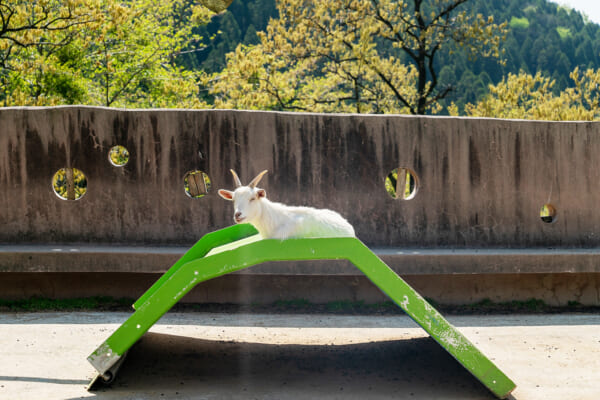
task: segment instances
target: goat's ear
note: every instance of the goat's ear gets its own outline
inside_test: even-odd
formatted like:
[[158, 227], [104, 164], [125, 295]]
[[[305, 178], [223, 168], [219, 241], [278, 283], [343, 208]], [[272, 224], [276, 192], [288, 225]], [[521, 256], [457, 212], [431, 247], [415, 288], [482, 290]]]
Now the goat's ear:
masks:
[[233, 199], [233, 195], [234, 193], [228, 190], [223, 189], [219, 189], [218, 192], [219, 195], [223, 198], [227, 200], [232, 201]]
[[257, 189], [256, 193], [257, 193], [258, 198], [265, 198], [266, 196], [266, 191], [263, 189]]

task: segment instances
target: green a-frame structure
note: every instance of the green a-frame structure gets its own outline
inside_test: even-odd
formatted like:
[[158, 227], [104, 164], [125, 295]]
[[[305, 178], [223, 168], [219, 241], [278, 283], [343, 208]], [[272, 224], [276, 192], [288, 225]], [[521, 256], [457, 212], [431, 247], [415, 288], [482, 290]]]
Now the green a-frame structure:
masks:
[[497, 398], [505, 398], [515, 389], [515, 384], [463, 335], [373, 252], [356, 238], [314, 238], [279, 240], [272, 239], [261, 240], [254, 227], [248, 224], [240, 224], [206, 234], [188, 251], [143, 295], [133, 305], [136, 311], [103, 343], [87, 358], [98, 372], [90, 387], [99, 379], [107, 381], [112, 380], [126, 353], [152, 325], [198, 283], [267, 261], [334, 259], [346, 259], [350, 261], [470, 372], [484, 384]]

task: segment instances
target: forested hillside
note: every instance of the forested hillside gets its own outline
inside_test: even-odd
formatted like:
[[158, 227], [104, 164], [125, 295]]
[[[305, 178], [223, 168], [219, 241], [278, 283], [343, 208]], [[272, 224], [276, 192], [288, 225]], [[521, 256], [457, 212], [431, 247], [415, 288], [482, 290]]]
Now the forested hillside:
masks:
[[272, 110], [331, 112], [437, 114], [549, 119], [600, 119], [600, 26], [589, 22], [580, 14], [545, 0], [441, 0], [432, 1], [361, 0], [234, 0], [225, 12], [215, 14], [197, 0], [47, 0], [40, 2], [9, 0], [0, 3], [1, 14], [8, 17], [0, 19], [0, 106], [36, 106], [80, 104], [114, 107], [242, 108]]
[[[494, 58], [479, 58], [471, 61], [462, 49], [446, 47], [439, 52], [437, 58], [440, 86], [451, 85], [453, 89], [449, 96], [440, 103], [447, 105], [453, 102], [461, 109], [467, 102], [474, 103], [488, 92], [488, 85], [497, 83], [510, 73], [526, 72], [532, 74], [539, 72], [557, 82], [552, 89], [556, 92], [562, 91], [571, 84], [569, 74], [575, 68], [600, 68], [600, 26], [588, 21], [579, 13], [544, 0], [471, 0], [463, 6], [473, 14], [492, 15], [497, 23], [508, 22], [508, 33], [503, 45], [504, 53], [501, 62]], [[199, 28], [197, 33], [204, 37], [215, 37], [203, 51], [189, 53], [184, 62], [187, 67], [218, 73], [225, 65], [225, 55], [240, 43], [253, 44], [258, 42], [257, 32], [265, 29], [270, 18], [277, 16], [275, 0], [235, 0], [226, 12], [213, 18], [212, 22]]]

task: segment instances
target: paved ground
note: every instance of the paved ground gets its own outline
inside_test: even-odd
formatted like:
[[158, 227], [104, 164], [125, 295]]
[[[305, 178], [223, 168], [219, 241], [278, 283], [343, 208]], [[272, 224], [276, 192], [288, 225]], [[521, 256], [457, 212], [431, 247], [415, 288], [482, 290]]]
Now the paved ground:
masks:
[[[142, 338], [129, 354], [113, 386], [91, 393], [84, 388], [95, 372], [85, 358], [127, 318], [128, 313], [78, 312], [74, 313], [50, 313], [0, 314], [0, 399], [219, 399], [492, 399], [490, 393], [407, 317], [243, 314], [169, 313]], [[545, 399], [594, 400], [600, 397], [600, 315], [547, 315], [449, 316], [449, 320], [518, 384], [512, 398], [519, 400]]]

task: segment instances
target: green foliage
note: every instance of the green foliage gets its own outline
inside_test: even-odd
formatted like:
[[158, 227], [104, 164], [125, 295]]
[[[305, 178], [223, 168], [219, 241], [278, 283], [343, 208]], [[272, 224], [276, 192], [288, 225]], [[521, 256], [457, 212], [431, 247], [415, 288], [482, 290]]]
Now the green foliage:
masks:
[[212, 11], [216, 13], [219, 13], [223, 11], [231, 4], [232, 0], [202, 0], [202, 4], [206, 7]]
[[[257, 31], [265, 30], [270, 18], [278, 16], [274, 0], [234, 0], [225, 13], [217, 15], [205, 26], [197, 27], [193, 32], [212, 39], [203, 50], [187, 54], [183, 62], [187, 68], [206, 71], [208, 73], [217, 73], [226, 66], [226, 55], [235, 50], [239, 44], [248, 45], [258, 43]], [[225, 32], [238, 31], [237, 36], [231, 36]]]
[[[571, 72], [570, 77], [575, 85], [557, 93], [553, 91], [555, 81], [542, 75], [539, 71], [535, 76], [522, 72], [518, 74], [510, 74], [497, 85], [490, 85], [490, 93], [480, 101], [475, 104], [467, 104], [464, 109], [467, 115], [477, 117], [487, 117], [562, 121], [569, 120], [585, 120], [590, 121], [600, 119], [600, 70], [588, 69], [582, 72], [577, 68]], [[457, 107], [450, 107], [450, 112], [455, 115], [459, 114]]]
[[[479, 102], [488, 92], [488, 84], [497, 84], [510, 73], [517, 74], [521, 71], [533, 74], [539, 72], [548, 77], [553, 77], [555, 84], [552, 89], [555, 94], [567, 88], [570, 83], [569, 75], [577, 65], [582, 69], [600, 67], [600, 27], [587, 21], [581, 14], [545, 0], [531, 0], [525, 3], [519, 0], [504, 0], [500, 2], [492, 2], [484, 0], [470, 0], [462, 6], [471, 16], [491, 15], [497, 23], [507, 22], [509, 28], [502, 46], [501, 62], [485, 57], [471, 58], [465, 48], [450, 43], [438, 50], [434, 64], [438, 71], [438, 88], [452, 88], [445, 98], [439, 100], [442, 115], [448, 113], [445, 108], [453, 104], [463, 113], [465, 104]], [[241, 36], [245, 38], [250, 25], [257, 31], [264, 30], [269, 18], [276, 16], [275, 0], [250, 0], [243, 2], [237, 0], [228, 8], [241, 31]], [[205, 52], [197, 53], [196, 64], [211, 72], [218, 72], [226, 65], [226, 53], [236, 50], [238, 43], [217, 39], [219, 46], [209, 45]], [[393, 47], [388, 40], [377, 41], [377, 47], [386, 52], [393, 52]], [[224, 19], [219, 15], [209, 26], [213, 33], [220, 29], [216, 22]], [[400, 55], [399, 60], [404, 63], [409, 63], [406, 55]], [[254, 12], [257, 8], [265, 10], [262, 16]], [[278, 109], [274, 103], [269, 108]], [[255, 7], [260, 3], [262, 7]]]
[[68, 200], [78, 200], [87, 192], [87, 180], [83, 172], [76, 168], [61, 168], [53, 177], [52, 182], [53, 188], [56, 194], [63, 199]]
[[[367, 303], [363, 301], [342, 300], [334, 301], [323, 304], [313, 303], [305, 299], [294, 299], [292, 300], [280, 300], [270, 304], [258, 304], [254, 303], [246, 305], [204, 303], [200, 304], [177, 304], [173, 308], [178, 311], [219, 312], [235, 313], [240, 311], [262, 313], [300, 313], [361, 314], [365, 315], [380, 314], [395, 315], [404, 313], [395, 303], [388, 301], [377, 303]], [[127, 298], [114, 298], [106, 296], [97, 296], [93, 297], [65, 299], [53, 299], [40, 297], [18, 300], [12, 300], [0, 299], [0, 311], [20, 312], [73, 311], [106, 311], [129, 310], [135, 300]], [[489, 299], [484, 299], [475, 303], [462, 305], [452, 305], [438, 304], [434, 299], [425, 299], [435, 308], [444, 313], [455, 314], [525, 313], [589, 312], [598, 314], [599, 310], [598, 306], [585, 306], [574, 300], [568, 301], [566, 306], [551, 306], [539, 299], [518, 300], [506, 302], [495, 302]]]
[[[96, 30], [101, 24], [101, 3], [97, 0], [69, 0], [65, 1], [51, 0], [32, 2], [25, 0], [0, 1], [0, 78], [0, 104], [9, 105], [35, 105], [60, 103], [63, 98], [72, 101], [82, 101], [85, 97], [85, 84], [78, 79], [70, 61], [78, 51], [64, 51], [65, 47], [74, 45], [83, 26]], [[84, 44], [76, 47], [86, 48]]]
[[176, 58], [186, 48], [201, 45], [202, 38], [192, 33], [192, 29], [196, 24], [208, 22], [209, 12], [200, 6], [194, 6], [192, 0], [132, 0], [128, 3], [116, 4], [105, 10], [105, 22], [100, 30], [89, 33], [92, 43], [88, 58], [80, 66], [84, 72], [96, 85], [92, 101], [107, 106], [134, 107], [196, 107], [200, 105], [197, 99], [196, 74], [177, 65]]
[[571, 32], [569, 28], [561, 27], [560, 26], [556, 28], [557, 32], [561, 38], [562, 39], [566, 39], [572, 36]]
[[533, 298], [523, 301], [515, 300], [508, 302], [502, 302], [498, 303], [494, 302], [489, 299], [485, 299], [473, 304], [463, 306], [465, 312], [477, 312], [479, 313], [503, 311], [508, 312], [517, 312], [536, 313], [547, 312], [550, 308], [543, 300]]
[[[5, 17], [0, 20], [0, 105], [35, 105], [80, 104], [133, 107], [228, 107], [342, 112], [403, 113], [468, 113], [465, 106], [479, 104], [490, 92], [488, 88], [522, 72], [534, 76], [539, 73], [553, 83], [547, 88], [557, 100], [562, 91], [579, 90], [570, 75], [574, 71], [597, 70], [600, 66], [600, 27], [575, 11], [545, 0], [462, 1], [430, 0], [419, 2], [422, 20], [411, 18], [417, 15], [414, 1], [390, 2], [393, 7], [386, 9], [387, 1], [328, 0], [306, 8], [323, 10], [318, 16], [295, 27], [287, 26], [285, 38], [297, 53], [276, 51], [273, 43], [265, 44], [262, 38], [274, 39], [268, 28], [270, 19], [289, 22], [301, 14], [280, 17], [275, 0], [234, 0], [225, 11], [215, 15], [194, 0], [46, 0], [42, 1], [0, 0], [0, 11]], [[442, 24], [429, 24], [444, 5], [460, 4], [453, 12], [452, 25], [463, 27], [452, 34], [452, 40], [439, 41]], [[507, 28], [498, 59], [474, 55], [493, 55], [499, 48], [484, 39], [478, 48], [471, 39], [484, 37], [491, 26], [504, 24]], [[310, 44], [332, 52], [297, 60], [300, 51]], [[302, 32], [310, 23], [329, 28], [330, 34], [318, 38], [312, 31]], [[380, 15], [368, 14], [362, 21], [347, 19], [376, 6], [381, 10]], [[579, 112], [588, 111], [583, 117], [589, 118], [591, 96], [580, 101]], [[414, 51], [420, 47], [409, 37], [426, 38], [420, 59]], [[294, 34], [303, 34], [313, 43], [294, 42]], [[431, 68], [422, 68], [419, 63], [429, 64], [428, 51], [434, 50]], [[227, 64], [249, 69], [237, 74]], [[398, 15], [404, 15], [406, 24], [394, 22]], [[350, 47], [344, 50], [337, 45], [345, 39]], [[371, 37], [374, 25], [380, 27], [376, 37]], [[483, 16], [492, 16], [494, 23], [489, 25]], [[281, 9], [293, 0], [280, 0]], [[570, 94], [561, 99], [574, 99]]]
[[[386, 190], [391, 197], [395, 199], [410, 199], [415, 193], [416, 182], [414, 177], [408, 169], [402, 168], [395, 168], [388, 174], [385, 180], [385, 186]], [[404, 180], [403, 188], [398, 186], [398, 174], [400, 173]]]
[[126, 165], [129, 160], [129, 153], [127, 149], [123, 146], [118, 145], [111, 148], [109, 152], [109, 158], [112, 164], [116, 166], [122, 166]]
[[311, 304], [309, 300], [305, 299], [294, 299], [290, 300], [279, 300], [274, 303], [274, 307], [281, 309], [304, 309], [310, 306]]
[[400, 113], [423, 114], [428, 111], [437, 111], [439, 101], [449, 93], [449, 88], [439, 88], [435, 60], [439, 50], [450, 44], [459, 45], [468, 55], [498, 56], [500, 42], [505, 25], [495, 24], [493, 18], [458, 10], [465, 1], [455, 0], [438, 0], [425, 3], [418, 1], [399, 2], [388, 0], [373, 2], [369, 0], [330, 0], [314, 3], [308, 0], [281, 0], [278, 4], [279, 18], [271, 19], [265, 32], [259, 33], [260, 43], [255, 46], [239, 46], [228, 58], [228, 65], [221, 73], [213, 75], [205, 81], [218, 107], [278, 109], [333, 112], [380, 113]]
[[194, 28], [208, 23], [212, 13], [192, 0], [130, 0], [119, 2], [115, 0], [81, 0], [30, 2], [12, 0], [0, 3], [0, 10], [5, 17], [0, 20], [0, 101], [5, 105], [27, 105], [82, 104], [127, 107], [202, 107], [198, 96], [197, 73], [182, 67], [178, 58], [183, 53], [204, 46], [202, 36], [193, 33]]
[[512, 29], [525, 29], [529, 28], [530, 24], [528, 19], [525, 17], [520, 18], [512, 16], [509, 25]]
[[107, 296], [96, 296], [96, 297], [65, 299], [53, 299], [38, 297], [33, 297], [28, 299], [18, 300], [8, 300], [0, 299], [0, 311], [8, 310], [14, 312], [29, 312], [52, 311], [78, 311], [124, 309], [127, 308], [133, 303], [132, 299], [123, 298], [119, 299], [115, 299]]
[[[586, 21], [581, 14], [573, 10], [568, 10], [552, 2], [541, 0], [531, 0], [527, 2], [516, 0], [508, 0], [500, 2], [492, 2], [481, 0], [475, 0], [471, 5], [472, 12], [483, 12], [494, 16], [497, 21], [509, 21], [509, 30], [505, 41], [502, 46], [504, 50], [504, 64], [492, 66], [488, 60], [476, 60], [471, 63], [465, 62], [466, 57], [459, 52], [452, 55], [442, 52], [438, 60], [443, 65], [454, 65], [455, 73], [459, 78], [455, 90], [441, 103], [445, 108], [454, 102], [459, 114], [465, 114], [464, 106], [468, 103], [472, 104], [482, 100], [488, 92], [488, 84], [497, 85], [510, 74], [518, 75], [521, 71], [533, 75], [539, 72], [542, 76], [555, 81], [551, 89], [555, 95], [573, 85], [569, 75], [577, 67], [582, 70], [600, 68], [600, 26]], [[484, 83], [484, 91], [478, 91], [473, 88], [480, 85], [480, 75], [484, 70], [489, 76], [492, 82]], [[530, 24], [526, 27], [518, 23], [525, 20]], [[471, 72], [470, 76], [461, 76], [467, 69]]]

